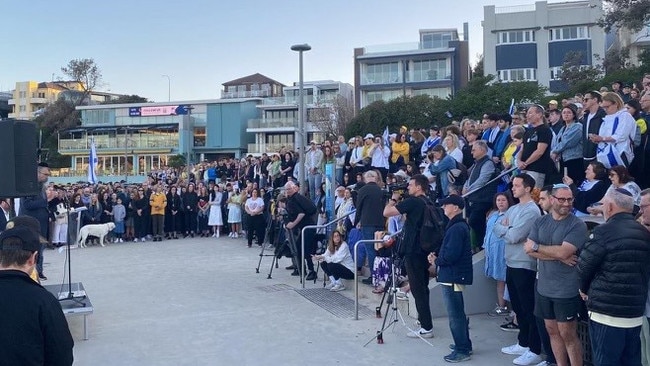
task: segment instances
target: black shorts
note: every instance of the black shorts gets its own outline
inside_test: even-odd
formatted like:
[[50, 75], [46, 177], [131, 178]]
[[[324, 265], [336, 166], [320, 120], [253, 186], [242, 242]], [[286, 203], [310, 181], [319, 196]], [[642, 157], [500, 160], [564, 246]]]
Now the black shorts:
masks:
[[536, 292], [535, 297], [535, 304], [534, 315], [542, 319], [555, 320], [559, 322], [569, 322], [578, 320], [578, 315], [580, 311], [582, 299], [578, 296], [571, 298], [551, 298], [543, 296]]

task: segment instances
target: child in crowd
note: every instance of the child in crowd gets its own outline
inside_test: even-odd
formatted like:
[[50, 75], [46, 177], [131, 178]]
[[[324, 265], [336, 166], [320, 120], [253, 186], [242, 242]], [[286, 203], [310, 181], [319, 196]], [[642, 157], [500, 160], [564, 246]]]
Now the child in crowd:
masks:
[[116, 204], [112, 206], [112, 211], [111, 213], [115, 227], [113, 231], [116, 237], [115, 242], [123, 243], [123, 236], [125, 232], [125, 225], [126, 209], [122, 203], [122, 199], [118, 197], [116, 200]]

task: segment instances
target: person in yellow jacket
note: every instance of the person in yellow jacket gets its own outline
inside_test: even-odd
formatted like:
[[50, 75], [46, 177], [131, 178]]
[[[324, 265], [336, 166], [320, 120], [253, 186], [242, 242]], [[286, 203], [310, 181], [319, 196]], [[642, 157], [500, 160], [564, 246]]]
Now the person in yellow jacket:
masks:
[[150, 196], [151, 216], [152, 220], [153, 241], [162, 241], [164, 226], [164, 221], [165, 209], [167, 204], [166, 195], [162, 191], [162, 187], [159, 183], [155, 188], [155, 192]]
[[392, 144], [391, 148], [392, 152], [391, 158], [391, 162], [397, 170], [403, 165], [407, 165], [409, 161], [409, 156], [410, 146], [407, 140], [407, 136], [403, 134], [398, 134], [395, 140]]

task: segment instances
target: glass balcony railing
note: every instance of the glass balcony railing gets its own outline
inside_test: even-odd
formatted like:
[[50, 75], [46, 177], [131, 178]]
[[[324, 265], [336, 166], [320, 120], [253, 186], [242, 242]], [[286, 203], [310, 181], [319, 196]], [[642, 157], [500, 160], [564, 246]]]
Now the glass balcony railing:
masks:
[[[96, 149], [132, 149], [155, 148], [178, 148], [179, 144], [178, 138], [178, 134], [171, 134], [167, 136], [146, 135], [138, 136], [131, 136], [126, 139], [122, 137], [95, 136], [94, 139]], [[89, 138], [71, 139], [59, 138], [59, 151], [86, 150], [90, 149], [91, 139]]]
[[248, 128], [252, 129], [255, 128], [286, 128], [297, 127], [298, 123], [298, 118], [273, 118], [261, 119], [248, 119]]
[[279, 152], [282, 147], [284, 147], [289, 150], [295, 149], [293, 143], [267, 143], [265, 144], [248, 144], [248, 153], [254, 154], [271, 153], [275, 153]]

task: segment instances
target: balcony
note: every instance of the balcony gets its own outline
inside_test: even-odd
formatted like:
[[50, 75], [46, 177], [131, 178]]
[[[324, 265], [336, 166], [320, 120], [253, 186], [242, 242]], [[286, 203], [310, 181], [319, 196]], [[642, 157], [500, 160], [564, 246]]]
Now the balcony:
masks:
[[10, 99], [8, 99], [8, 105], [16, 105], [16, 101], [18, 100], [12, 98]]
[[272, 118], [262, 119], [259, 118], [255, 119], [248, 119], [248, 129], [259, 129], [282, 128], [286, 129], [289, 128], [297, 128], [298, 122], [298, 118]]
[[233, 92], [229, 91], [225, 91], [221, 90], [221, 98], [225, 99], [240, 98], [268, 97], [272, 96], [270, 90], [253, 90], [237, 91]]
[[[171, 149], [178, 148], [179, 143], [177, 134], [167, 136], [145, 135], [139, 135], [130, 136], [125, 140], [124, 136], [113, 137], [103, 136], [95, 136], [94, 139], [96, 149], [134, 150], [137, 149]], [[73, 152], [81, 150], [90, 150], [91, 138], [85, 138], [71, 139], [59, 138], [59, 152]]]
[[294, 149], [294, 143], [267, 143], [265, 144], [248, 144], [248, 153], [252, 154], [273, 153], [278, 153], [283, 146], [290, 150]]
[[49, 100], [45, 98], [35, 97], [31, 98], [30, 97], [29, 101], [32, 105], [33, 104], [41, 105], [49, 103]]

